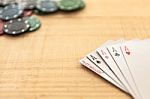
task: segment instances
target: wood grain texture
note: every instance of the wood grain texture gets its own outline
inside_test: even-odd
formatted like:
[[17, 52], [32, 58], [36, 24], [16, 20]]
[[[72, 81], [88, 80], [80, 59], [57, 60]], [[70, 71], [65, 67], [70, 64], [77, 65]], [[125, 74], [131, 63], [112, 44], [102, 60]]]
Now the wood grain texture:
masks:
[[45, 16], [38, 16], [43, 24], [40, 30], [33, 33], [29, 33], [21, 36], [16, 37], [12, 37], [5, 35], [0, 37], [0, 53], [1, 51], [0, 60], [0, 99], [132, 99], [130, 97], [119, 90], [89, 70], [80, 65], [79, 60], [88, 53], [96, 48], [108, 40], [117, 40], [122, 38], [129, 39], [140, 38], [142, 39], [150, 37], [150, 12], [149, 0], [86, 0], [87, 7], [83, 10], [78, 12], [72, 13], [59, 13], [51, 15]]

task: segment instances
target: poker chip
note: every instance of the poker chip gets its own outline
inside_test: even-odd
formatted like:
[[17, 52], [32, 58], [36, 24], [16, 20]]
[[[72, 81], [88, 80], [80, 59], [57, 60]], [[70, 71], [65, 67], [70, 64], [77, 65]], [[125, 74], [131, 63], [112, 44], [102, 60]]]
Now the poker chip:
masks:
[[24, 11], [23, 12], [22, 17], [25, 17], [32, 16], [33, 12], [32, 10], [26, 10]]
[[0, 13], [3, 9], [3, 7], [0, 7]]
[[26, 19], [29, 23], [30, 26], [29, 31], [30, 32], [34, 31], [40, 28], [41, 27], [41, 23], [39, 19], [33, 16], [32, 16], [30, 17], [29, 17]]
[[56, 2], [51, 0], [42, 0], [39, 2], [38, 3], [36, 7], [38, 11], [39, 10], [41, 12], [45, 13], [49, 13], [58, 11], [58, 7]]
[[84, 8], [85, 6], [83, 0], [0, 0], [0, 35], [6, 33], [6, 34], [15, 35], [21, 34], [27, 32], [31, 32], [37, 30], [41, 27], [41, 23], [39, 19], [31, 15], [35, 14], [42, 15], [46, 15], [55, 12], [59, 10], [68, 11], [72, 11]]
[[35, 8], [34, 13], [40, 15], [45, 15], [50, 14], [48, 12], [44, 12], [36, 9]]
[[0, 3], [0, 7], [3, 7], [4, 6], [2, 0]]
[[64, 11], [71, 11], [76, 10], [81, 8], [82, 5], [83, 7], [83, 1], [81, 0], [60, 0], [58, 3], [59, 8]]
[[37, 3], [37, 0], [25, 0], [24, 5], [24, 9], [30, 9], [31, 10], [35, 8]]
[[10, 4], [12, 5], [9, 5], [5, 7], [1, 10], [0, 11], [0, 18], [3, 20], [10, 20], [18, 17], [23, 13], [23, 9], [21, 9], [18, 5], [14, 4]]
[[81, 0], [80, 8], [78, 9], [83, 9], [85, 6], [85, 2], [84, 4], [83, 0]]
[[1, 0], [0, 3], [1, 6], [5, 6], [11, 4], [15, 4], [17, 2], [14, 0]]
[[0, 21], [0, 35], [4, 34], [3, 28], [4, 26], [4, 22], [2, 21]]
[[29, 29], [30, 26], [27, 20], [24, 20], [20, 18], [18, 19], [11, 20], [9, 21], [5, 24], [4, 25], [3, 29], [6, 34], [14, 35], [21, 34], [25, 32]]

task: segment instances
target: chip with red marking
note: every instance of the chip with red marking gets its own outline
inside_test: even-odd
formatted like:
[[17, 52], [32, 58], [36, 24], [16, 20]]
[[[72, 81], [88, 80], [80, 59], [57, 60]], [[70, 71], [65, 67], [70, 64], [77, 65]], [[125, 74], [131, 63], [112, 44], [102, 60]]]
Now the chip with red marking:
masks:
[[25, 10], [22, 15], [22, 17], [26, 17], [31, 16], [33, 15], [33, 11], [31, 10]]
[[0, 20], [0, 35], [4, 34], [3, 28], [4, 26], [4, 22]]

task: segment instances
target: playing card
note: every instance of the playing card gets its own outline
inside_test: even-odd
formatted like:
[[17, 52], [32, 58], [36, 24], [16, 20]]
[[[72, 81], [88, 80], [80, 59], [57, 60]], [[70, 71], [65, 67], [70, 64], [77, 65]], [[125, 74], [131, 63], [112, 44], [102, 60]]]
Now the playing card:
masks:
[[100, 57], [95, 53], [97, 52], [93, 52], [87, 55], [87, 59], [88, 59], [98, 68], [102, 70], [103, 70], [103, 72], [109, 76], [109, 77], [117, 83], [120, 88], [127, 92], [128, 92], [126, 88], [123, 86], [122, 85], [114, 74], [110, 69], [110, 67], [109, 69], [105, 62], [100, 58], [102, 57]]
[[102, 77], [106, 80], [113, 84], [115, 86], [119, 88], [124, 91], [125, 91], [124, 88], [123, 88], [117, 83], [108, 75], [105, 73], [103, 73], [105, 72], [96, 66], [95, 67], [95, 63], [94, 65], [90, 60], [85, 57], [84, 58], [80, 60], [80, 63], [84, 66], [88, 68], [94, 72]]
[[150, 97], [149, 91], [150, 87], [150, 79], [147, 77], [146, 76], [150, 75], [150, 52], [149, 54], [150, 48], [150, 41], [148, 40], [144, 41], [143, 41], [135, 43], [127, 43], [126, 45], [126, 43], [121, 46], [121, 49], [125, 58], [126, 61], [129, 67], [135, 82], [138, 90], [141, 96], [141, 98], [139, 99], [149, 99]]
[[150, 75], [150, 66], [149, 68], [150, 62], [150, 52], [149, 54], [150, 48], [150, 39], [141, 40], [135, 39], [136, 40], [127, 41], [123, 40], [113, 41], [109, 41], [104, 44], [100, 47], [90, 53], [83, 58], [80, 62], [85, 66], [99, 75], [108, 81], [122, 90], [128, 93], [134, 97], [132, 98], [139, 99], [149, 99], [150, 96], [148, 90], [149, 92], [150, 84], [149, 86], [150, 81], [148, 77], [144, 77]]
[[102, 58], [110, 69], [114, 74], [123, 86], [129, 91], [126, 87], [125, 85], [128, 85], [124, 83], [126, 83], [126, 82], [124, 78], [124, 77], [116, 64], [110, 54], [106, 47], [102, 47], [97, 49], [97, 53], [98, 53], [101, 58], [102, 56]]
[[[114, 74], [110, 69], [110, 67], [109, 69], [105, 62], [100, 58], [102, 57], [99, 57], [97, 53], [93, 51], [94, 52], [92, 52], [86, 56], [88, 60], [89, 59], [95, 66], [103, 71], [105, 72], [103, 73], [105, 73], [113, 80], [117, 83], [120, 88], [126, 92], [128, 92], [126, 88], [123, 86], [122, 85], [115, 75]], [[108, 41], [104, 44], [102, 46], [113, 44], [115, 44], [119, 42], [123, 41], [125, 40], [120, 40], [116, 41], [115, 42], [113, 41]]]
[[[122, 44], [121, 42], [120, 44], [118, 44], [107, 46], [107, 48], [110, 53], [116, 64], [116, 66], [117, 64], [119, 68], [123, 75], [126, 82], [127, 83], [124, 83], [127, 88], [129, 91], [133, 96], [134, 97], [137, 99], [139, 98], [139, 92], [138, 94], [136, 86], [134, 80], [135, 79], [133, 79], [128, 67], [123, 55], [121, 50], [120, 47]], [[140, 40], [131, 40], [133, 41], [128, 41], [128, 43], [137, 42]], [[127, 43], [126, 41], [125, 43]]]

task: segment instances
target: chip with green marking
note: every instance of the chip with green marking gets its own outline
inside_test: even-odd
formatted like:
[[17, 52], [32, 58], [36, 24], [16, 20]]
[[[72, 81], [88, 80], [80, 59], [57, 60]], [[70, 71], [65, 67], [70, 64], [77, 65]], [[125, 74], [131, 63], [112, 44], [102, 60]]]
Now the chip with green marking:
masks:
[[39, 19], [33, 16], [29, 17], [25, 19], [29, 22], [30, 27], [29, 30], [31, 32], [36, 30], [40, 28], [41, 27], [41, 23]]
[[58, 3], [58, 5], [61, 10], [68, 11], [77, 10], [85, 6], [83, 1], [81, 0], [60, 0]]
[[80, 9], [84, 8], [85, 6], [85, 4], [83, 0], [81, 0]]

